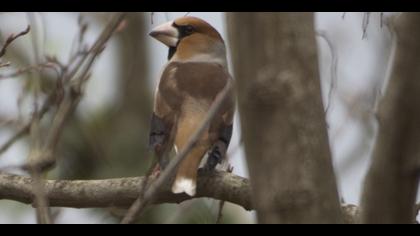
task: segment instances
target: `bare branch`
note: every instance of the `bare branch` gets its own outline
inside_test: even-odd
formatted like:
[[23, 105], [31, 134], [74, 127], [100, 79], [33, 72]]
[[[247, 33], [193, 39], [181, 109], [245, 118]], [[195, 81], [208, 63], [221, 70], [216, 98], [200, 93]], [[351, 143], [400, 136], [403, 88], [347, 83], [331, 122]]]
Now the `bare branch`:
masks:
[[[45, 64], [40, 64], [40, 53], [37, 35], [32, 35], [32, 42], [35, 58], [37, 65], [21, 69], [8, 75], [0, 76], [0, 78], [11, 78], [35, 69], [38, 70], [48, 66], [54, 68], [58, 65], [58, 70], [57, 87], [45, 102], [49, 106], [44, 106], [39, 110], [38, 100], [40, 92], [40, 79], [38, 74], [33, 80], [35, 81], [33, 112], [32, 117], [29, 123], [23, 127], [2, 146], [0, 148], [0, 154], [5, 151], [18, 139], [28, 133], [31, 135], [31, 147], [28, 162], [24, 167], [30, 173], [33, 180], [32, 191], [36, 203], [39, 207], [37, 209], [37, 219], [39, 223], [52, 223], [49, 210], [49, 205], [42, 176], [44, 171], [55, 164], [54, 152], [59, 141], [64, 128], [65, 123], [77, 106], [82, 96], [84, 85], [89, 77], [91, 69], [95, 61], [104, 49], [106, 44], [123, 20], [125, 15], [124, 13], [116, 13], [111, 19], [90, 49], [85, 53], [81, 53], [84, 35], [88, 27], [79, 22], [80, 30], [78, 40], [78, 49], [74, 56], [71, 56], [70, 64], [64, 65], [52, 57], [46, 57], [48, 62]], [[48, 111], [51, 104], [56, 104], [58, 105], [56, 113], [53, 116], [52, 124], [47, 133], [45, 139], [41, 136], [40, 123], [43, 115]], [[29, 32], [29, 26], [28, 29], [16, 36], [12, 35], [8, 38], [0, 53], [0, 57], [5, 54], [7, 46], [15, 39]], [[36, 21], [34, 13], [28, 13], [28, 17], [32, 24], [36, 26]], [[66, 70], [71, 67], [71, 72]], [[49, 98], [55, 99], [54, 103]], [[3, 62], [2, 66], [8, 65]], [[76, 62], [80, 55], [80, 60]], [[73, 66], [73, 61], [77, 66]]]
[[155, 12], [151, 12], [151, 24], [154, 24], [154, 16]]
[[384, 12], [381, 12], [380, 15], [380, 27], [382, 28], [383, 27], [384, 19]]
[[0, 57], [4, 56], [6, 52], [7, 48], [12, 42], [18, 38], [27, 34], [30, 32], [30, 25], [28, 25], [26, 29], [18, 34], [16, 35], [13, 34], [9, 36], [3, 46], [0, 51]]
[[[146, 177], [134, 177], [132, 178], [127, 178], [96, 180], [49, 180], [45, 181], [45, 193], [51, 207], [92, 208], [127, 207], [132, 203], [143, 190], [144, 182]], [[171, 191], [171, 186], [168, 181], [157, 193], [150, 204], [173, 203], [179, 203], [196, 198], [211, 198], [228, 202], [241, 206], [246, 210], [253, 210], [254, 208], [251, 202], [251, 187], [248, 179], [223, 171], [219, 171], [209, 172], [199, 171], [197, 182], [197, 195], [193, 198], [185, 194], [173, 194]], [[33, 179], [28, 177], [2, 173], [0, 171], [0, 200], [6, 199], [20, 202], [26, 204], [31, 204], [35, 207], [33, 188]], [[344, 215], [345, 223], [357, 223], [359, 211], [358, 207], [354, 205], [345, 204], [341, 206]]]
[[2, 145], [0, 147], [0, 155], [7, 151], [14, 143], [29, 132], [29, 127], [30, 126], [26, 125], [19, 130], [11, 137]]
[[[76, 180], [72, 181], [64, 180], [47, 180], [45, 183], [45, 192], [51, 206], [63, 207], [84, 208], [128, 207], [135, 200], [142, 190], [143, 182], [146, 177], [135, 177], [133, 178], [110, 179], [104, 180]], [[197, 186], [197, 194], [194, 198], [208, 197], [227, 201], [241, 206], [247, 210], [251, 210], [252, 206], [250, 200], [250, 188], [248, 180], [230, 173], [216, 171], [211, 173], [199, 171]], [[26, 177], [16, 175], [0, 173], [0, 199], [7, 199], [17, 201], [28, 204], [33, 204], [34, 200], [33, 189], [33, 179]], [[185, 194], [172, 194], [170, 183], [166, 182], [157, 192], [151, 203], [155, 204], [162, 203], [178, 203], [192, 198]]]
[[327, 115], [331, 105], [333, 93], [337, 85], [337, 74], [338, 60], [337, 51], [334, 46], [332, 42], [327, 36], [326, 32], [322, 31], [318, 31], [317, 34], [319, 36], [325, 40], [330, 50], [332, 63], [331, 64], [331, 75], [330, 88], [328, 94], [327, 104], [325, 110], [325, 112]]
[[13, 78], [32, 71], [39, 71], [45, 68], [49, 68], [54, 70], [58, 75], [59, 73], [53, 63], [43, 63], [43, 64], [33, 65], [23, 68], [21, 68], [13, 72], [6, 74], [0, 74], [0, 80], [4, 79], [8, 79]]
[[0, 63], [0, 68], [4, 67], [8, 67], [12, 64], [10, 62], [6, 62], [4, 63]]
[[[7, 151], [15, 142], [21, 138], [29, 133], [31, 125], [33, 121], [34, 117], [32, 117], [32, 118], [27, 124], [22, 127], [11, 137], [4, 144], [0, 146], [0, 155]], [[48, 111], [56, 95], [57, 94], [53, 93], [46, 99], [39, 113], [39, 119], [43, 119], [42, 118]]]
[[[225, 204], [225, 201], [220, 199], [219, 204], [218, 212], [216, 220], [216, 224], [219, 224], [220, 223], [223, 216], [223, 208]], [[233, 166], [228, 165], [227, 170], [228, 173], [232, 173], [234, 168], [233, 167]]]
[[8, 115], [0, 114], [0, 128], [8, 127], [14, 129], [15, 129], [22, 126], [23, 125], [22, 122], [17, 119], [9, 117]]
[[362, 29], [363, 30], [362, 39], [365, 39], [367, 36], [367, 29], [369, 24], [370, 18], [370, 14], [372, 13], [368, 12], [365, 12], [363, 16]]
[[47, 200], [45, 189], [45, 180], [41, 177], [39, 172], [34, 170], [31, 174], [33, 181], [32, 188], [34, 195], [34, 200], [37, 206], [36, 211], [37, 222], [40, 224], [49, 224], [53, 223], [50, 212], [48, 198]]
[[[90, 71], [96, 59], [100, 55], [109, 39], [123, 20], [126, 15], [123, 13], [117, 13], [111, 20], [86, 55], [85, 59], [88, 59], [83, 64], [84, 60], [80, 63], [80, 67], [76, 67], [73, 74], [76, 78], [72, 79], [75, 83], [71, 85], [70, 92], [59, 106], [58, 110], [54, 117], [51, 127], [47, 135], [46, 142], [44, 146], [44, 162], [45, 160], [48, 167], [51, 161], [51, 164], [55, 162], [53, 155], [64, 128], [65, 123], [70, 115], [71, 115], [77, 106], [83, 94], [82, 87], [90, 76]], [[41, 163], [41, 167], [45, 165], [45, 163]], [[80, 33], [83, 34], [83, 29]]]

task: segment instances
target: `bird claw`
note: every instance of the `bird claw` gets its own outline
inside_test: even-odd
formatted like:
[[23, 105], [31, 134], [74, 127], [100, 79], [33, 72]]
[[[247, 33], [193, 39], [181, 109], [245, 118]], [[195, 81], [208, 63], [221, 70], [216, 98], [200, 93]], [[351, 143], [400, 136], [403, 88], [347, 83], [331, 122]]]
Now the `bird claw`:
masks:
[[156, 178], [160, 176], [161, 170], [162, 170], [160, 165], [158, 164], [156, 164], [150, 176], [153, 178]]

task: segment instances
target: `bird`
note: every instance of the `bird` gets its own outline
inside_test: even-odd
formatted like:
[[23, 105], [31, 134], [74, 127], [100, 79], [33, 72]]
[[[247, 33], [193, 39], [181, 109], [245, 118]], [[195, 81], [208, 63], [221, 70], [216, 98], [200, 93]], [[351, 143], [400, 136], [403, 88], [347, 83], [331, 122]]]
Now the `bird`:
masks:
[[[173, 150], [177, 152], [183, 150], [194, 133], [202, 124], [206, 117], [207, 112], [228, 83], [232, 83], [233, 79], [228, 70], [225, 42], [218, 31], [207, 22], [199, 18], [191, 16], [184, 16], [157, 26], [148, 34], [168, 47], [168, 60], [163, 68], [158, 85], [155, 91], [152, 117], [149, 135], [149, 146], [157, 157], [160, 169], [164, 169], [169, 162], [168, 153]], [[208, 158], [202, 170], [213, 171], [224, 159], [232, 136], [235, 105], [233, 95], [233, 89], [229, 89], [227, 98], [223, 102], [220, 109], [204, 133], [198, 140], [187, 156], [181, 162], [177, 168], [175, 178], [171, 189], [174, 194], [184, 193], [190, 196], [195, 196], [197, 185], [197, 173], [203, 159], [207, 153]]]

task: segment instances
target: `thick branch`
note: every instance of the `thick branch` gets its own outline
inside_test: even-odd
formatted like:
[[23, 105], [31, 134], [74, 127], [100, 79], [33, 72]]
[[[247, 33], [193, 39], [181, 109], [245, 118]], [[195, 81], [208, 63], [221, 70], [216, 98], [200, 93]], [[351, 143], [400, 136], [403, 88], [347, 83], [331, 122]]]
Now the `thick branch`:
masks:
[[[111, 179], [103, 180], [47, 180], [45, 186], [45, 190], [50, 206], [80, 208], [99, 208], [116, 206], [123, 207], [129, 206], [140, 195], [142, 183], [146, 177], [134, 177], [132, 178]], [[250, 193], [249, 180], [226, 172], [203, 173], [199, 172], [196, 198], [207, 197], [227, 201], [241, 206], [248, 210], [252, 209], [250, 198]], [[34, 199], [32, 188], [33, 182], [32, 178], [9, 174], [0, 174], [0, 199], [7, 199], [17, 201], [28, 204], [32, 204]], [[171, 193], [169, 183], [156, 194], [153, 203], [178, 203], [190, 199], [189, 195], [181, 194], [176, 195]]]
[[420, 103], [420, 62], [420, 30], [418, 26], [420, 22], [420, 13], [403, 13], [394, 23], [392, 28], [396, 34], [396, 48], [390, 80], [384, 97], [381, 102], [379, 109], [379, 130], [377, 142], [374, 150], [372, 164], [366, 178], [362, 200], [362, 223], [412, 223], [415, 216], [413, 209], [418, 188], [420, 163], [420, 113], [419, 109]]
[[[146, 177], [135, 177], [131, 178], [127, 178], [96, 180], [47, 180], [45, 186], [45, 190], [50, 206], [55, 207], [88, 208], [127, 207], [136, 199], [142, 190], [143, 182]], [[204, 172], [200, 171], [198, 177], [197, 195], [193, 198], [198, 198], [206, 197], [230, 202], [241, 206], [247, 210], [253, 210], [254, 208], [251, 202], [251, 190], [249, 180], [225, 171], [220, 171], [212, 173]], [[12, 200], [27, 204], [33, 204], [34, 200], [33, 187], [33, 181], [31, 178], [10, 174], [0, 174], [0, 200]], [[174, 195], [170, 190], [170, 184], [168, 183], [159, 191], [154, 199], [153, 204], [168, 203], [180, 203], [184, 201], [192, 199], [191, 197], [185, 194]], [[346, 223], [353, 223], [357, 222], [358, 212], [357, 206], [351, 205], [342, 205], [342, 211]]]
[[253, 192], [253, 202], [255, 202], [259, 223], [341, 223], [338, 193], [332, 164], [324, 113], [321, 96], [314, 26], [314, 13], [228, 13], [227, 17], [234, 69], [237, 85], [238, 100], [245, 150]]

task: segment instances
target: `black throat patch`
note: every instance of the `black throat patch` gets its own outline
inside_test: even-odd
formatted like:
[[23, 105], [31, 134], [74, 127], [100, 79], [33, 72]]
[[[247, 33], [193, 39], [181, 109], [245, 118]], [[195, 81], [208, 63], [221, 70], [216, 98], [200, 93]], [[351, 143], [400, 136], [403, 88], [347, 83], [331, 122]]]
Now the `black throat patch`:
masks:
[[168, 56], [168, 60], [170, 60], [176, 52], [177, 48], [178, 47], [169, 47]]

